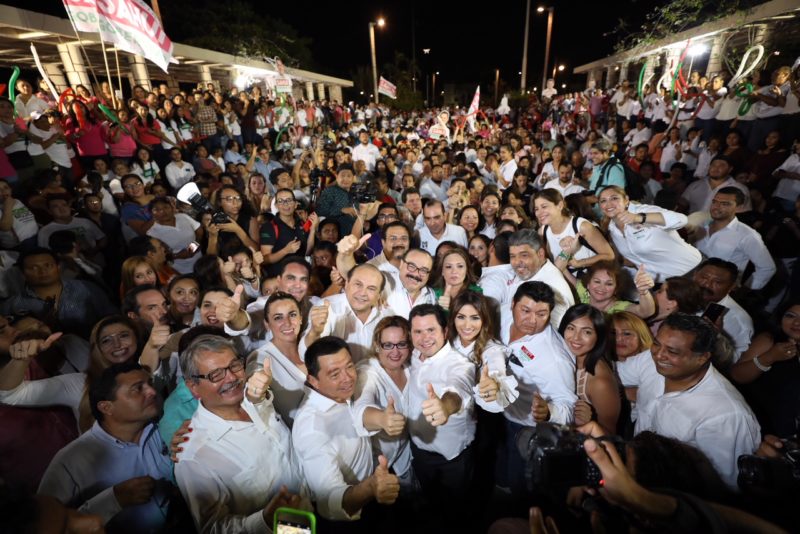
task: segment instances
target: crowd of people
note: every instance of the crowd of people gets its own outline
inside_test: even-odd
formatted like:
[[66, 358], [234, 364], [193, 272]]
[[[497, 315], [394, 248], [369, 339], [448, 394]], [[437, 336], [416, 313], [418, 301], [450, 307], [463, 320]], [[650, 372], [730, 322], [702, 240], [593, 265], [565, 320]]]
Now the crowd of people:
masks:
[[535, 532], [639, 529], [723, 532], [733, 525], [762, 532], [797, 528], [791, 505], [800, 495], [797, 434], [800, 423], [800, 126], [799, 89], [784, 66], [750, 94], [726, 94], [723, 77], [691, 74], [687, 96], [673, 102], [665, 90], [646, 87], [640, 96], [629, 83], [560, 96], [552, 89], [523, 108], [492, 110], [470, 118], [463, 109], [399, 112], [382, 105], [293, 100], [260, 86], [222, 90], [213, 83], [189, 91], [135, 86], [130, 99], [118, 102], [105, 87], [78, 87], [59, 103], [20, 78], [15, 101], [0, 97], [0, 404], [3, 420], [0, 499], [8, 532], [270, 532], [279, 506], [315, 512], [319, 532]]

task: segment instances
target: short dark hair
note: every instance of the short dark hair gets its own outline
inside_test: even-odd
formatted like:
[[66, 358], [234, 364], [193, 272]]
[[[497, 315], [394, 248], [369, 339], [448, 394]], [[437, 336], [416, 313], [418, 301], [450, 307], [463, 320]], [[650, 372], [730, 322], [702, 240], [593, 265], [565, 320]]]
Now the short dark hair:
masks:
[[705, 302], [702, 289], [694, 280], [676, 276], [668, 278], [664, 281], [667, 285], [666, 290], [667, 297], [671, 300], [677, 301], [678, 311], [684, 313], [699, 313], [705, 306]]
[[46, 196], [46, 206], [49, 211], [51, 201], [55, 201], [60, 200], [66, 201], [67, 205], [71, 207], [71, 199], [68, 195], [61, 193], [57, 194], [50, 194]]
[[556, 300], [555, 294], [552, 288], [544, 282], [536, 281], [529, 281], [520, 285], [516, 291], [513, 298], [513, 305], [516, 305], [523, 297], [527, 297], [536, 302], [543, 302], [548, 304], [551, 312], [555, 306]]
[[732, 281], [736, 281], [738, 277], [739, 271], [738, 267], [734, 263], [720, 258], [713, 257], [705, 260], [700, 264], [695, 272], [700, 271], [703, 267], [709, 266], [718, 268], [728, 272]]
[[136, 361], [129, 360], [125, 362], [114, 364], [105, 369], [96, 380], [91, 381], [89, 389], [89, 399], [91, 412], [97, 422], [102, 422], [104, 417], [103, 413], [97, 407], [98, 403], [102, 401], [111, 401], [115, 400], [118, 388], [117, 379], [117, 375], [140, 370], [148, 371]]
[[155, 252], [155, 248], [152, 242], [153, 237], [146, 235], [134, 237], [129, 243], [128, 247], [129, 249], [129, 255], [134, 256], [142, 256], [146, 257], [148, 253]]
[[735, 201], [737, 207], [745, 204], [746, 198], [744, 192], [740, 189], [736, 187], [731, 186], [727, 186], [718, 190], [716, 194], [734, 195]]
[[35, 247], [29, 250], [21, 252], [16, 263], [16, 264], [20, 269], [24, 269], [25, 263], [29, 257], [41, 255], [45, 255], [50, 256], [55, 263], [59, 262], [57, 258], [52, 250], [42, 247]]
[[421, 195], [418, 189], [413, 187], [404, 190], [401, 195], [401, 199], [404, 204], [407, 200], [408, 195], [413, 194]]
[[[312, 252], [321, 251], [325, 251], [330, 253], [335, 258], [338, 252], [336, 244], [332, 243], [333, 242], [317, 240], [314, 245]], [[393, 222], [389, 224], [394, 224]]]
[[70, 230], [59, 230], [51, 234], [48, 240], [49, 247], [55, 254], [65, 254], [71, 252], [77, 240], [77, 238], [74, 232]]
[[289, 265], [296, 264], [301, 266], [306, 269], [307, 272], [310, 276], [311, 268], [310, 264], [306, 261], [304, 257], [297, 255], [292, 255], [284, 258], [279, 264], [278, 272], [278, 276], [282, 276], [286, 269]]
[[140, 306], [138, 300], [139, 295], [147, 291], [156, 291], [161, 294], [161, 291], [154, 285], [146, 284], [148, 285], [141, 285], [133, 287], [124, 295], [121, 307], [122, 313], [126, 315], [131, 312], [138, 315], [140, 310]]
[[337, 220], [328, 218], [320, 222], [316, 233], [320, 234], [324, 226], [330, 225], [335, 226], [340, 237], [341, 237], [341, 228]]
[[692, 334], [695, 336], [691, 348], [692, 352], [700, 354], [708, 352], [713, 353], [717, 339], [717, 333], [713, 325], [708, 321], [702, 317], [695, 315], [678, 312], [666, 317], [660, 326], [659, 330], [666, 326], [672, 329]]
[[320, 367], [319, 362], [319, 358], [325, 356], [334, 354], [343, 349], [350, 353], [350, 349], [348, 343], [340, 338], [333, 336], [326, 336], [318, 339], [307, 348], [304, 358], [308, 373], [308, 375], [318, 378]]
[[504, 264], [510, 263], [510, 258], [509, 239], [513, 232], [507, 231], [506, 232], [502, 232], [496, 235], [494, 239], [492, 240], [491, 245], [494, 249], [497, 260]]
[[442, 327], [443, 331], [447, 326], [447, 315], [444, 309], [436, 304], [421, 304], [413, 307], [411, 311], [408, 320], [410, 325], [415, 317], [421, 317], [430, 315], [434, 315], [438, 324]]
[[279, 168], [274, 169], [270, 172], [269, 179], [272, 184], [275, 185], [277, 184], [277, 180], [280, 175], [285, 173], [289, 174], [289, 171], [282, 167], [277, 167]]
[[384, 226], [381, 231], [382, 239], [385, 239], [389, 229], [394, 228], [403, 228], [405, 231], [410, 241], [412, 236], [410, 230], [406, 224], [398, 220], [399, 221], [393, 221], [385, 225]]

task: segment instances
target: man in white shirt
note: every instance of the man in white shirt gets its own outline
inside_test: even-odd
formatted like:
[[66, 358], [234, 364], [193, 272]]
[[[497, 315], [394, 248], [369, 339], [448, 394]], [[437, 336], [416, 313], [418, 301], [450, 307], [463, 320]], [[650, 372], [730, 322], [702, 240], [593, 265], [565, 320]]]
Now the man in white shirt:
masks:
[[800, 143], [796, 143], [793, 147], [793, 153], [773, 172], [773, 176], [779, 180], [778, 184], [772, 196], [777, 198], [785, 212], [790, 212], [794, 210], [796, 200], [800, 194], [800, 152]]
[[711, 257], [703, 262], [694, 273], [693, 279], [702, 289], [703, 297], [707, 305], [712, 303], [720, 305], [725, 307], [721, 325], [723, 330], [733, 339], [735, 347], [732, 364], [737, 362], [742, 354], [750, 345], [754, 332], [753, 321], [749, 315], [730, 295], [730, 291], [736, 287], [739, 271], [734, 263], [715, 257]]
[[238, 532], [271, 533], [274, 511], [281, 506], [297, 506], [300, 502], [299, 494], [305, 492], [302, 474], [292, 448], [290, 431], [276, 414], [268, 388], [271, 378], [267, 365], [250, 379], [245, 399], [245, 362], [236, 352], [231, 342], [219, 336], [201, 335], [181, 354], [181, 367], [189, 390], [200, 402], [191, 420], [192, 432], [175, 467], [175, 475], [181, 492], [188, 505], [198, 532]]
[[301, 357], [312, 343], [321, 337], [334, 335], [350, 343], [350, 353], [356, 363], [366, 357], [371, 347], [374, 330], [380, 320], [385, 316], [393, 313], [381, 304], [381, 297], [387, 282], [382, 272], [373, 265], [363, 264], [353, 267], [347, 274], [347, 280], [344, 293], [326, 297], [322, 305], [312, 307], [309, 313], [308, 325], [301, 337], [298, 349]]
[[182, 186], [191, 181], [195, 176], [195, 171], [193, 166], [183, 161], [181, 152], [179, 148], [175, 147], [170, 149], [170, 156], [171, 162], [166, 166], [165, 171], [168, 182], [175, 191], [179, 190]]
[[749, 262], [753, 263], [755, 271], [745, 284], [755, 290], [764, 288], [776, 271], [775, 263], [758, 232], [737, 219], [736, 212], [744, 201], [744, 195], [738, 187], [722, 187], [714, 196], [710, 206], [711, 220], [695, 231], [695, 236], [701, 236], [694, 246], [707, 257], [715, 257], [732, 262], [738, 269], [740, 275], [744, 272]]
[[573, 167], [569, 162], [562, 162], [559, 166], [558, 172], [559, 176], [549, 181], [544, 185], [544, 189], [554, 189], [560, 192], [563, 198], [574, 193], [579, 193], [585, 190], [583, 186], [573, 183], [574, 172]]
[[508, 281], [514, 278], [514, 272], [510, 264], [508, 241], [511, 232], [505, 232], [496, 235], [489, 246], [488, 253], [489, 262], [487, 267], [482, 269], [479, 285], [483, 290], [483, 295], [491, 301], [497, 312], [497, 316], [495, 319], [496, 324], [499, 324], [499, 306], [504, 299], [507, 291]]
[[647, 127], [644, 119], [638, 119], [636, 123], [636, 127], [629, 132], [625, 137], [624, 141], [629, 149], [649, 141], [652, 136], [651, 130]]
[[669, 314], [661, 325], [650, 350], [619, 363], [617, 368], [622, 384], [627, 387], [638, 387], [635, 433], [650, 430], [695, 446], [705, 454], [731, 489], [737, 489], [737, 460], [741, 454], [753, 454], [760, 442], [760, 427], [753, 413], [739, 392], [712, 365], [711, 358], [717, 335], [713, 326], [701, 317], [680, 313]]
[[439, 244], [445, 241], [452, 241], [465, 248], [469, 247], [466, 232], [462, 227], [451, 224], [445, 222], [445, 211], [443, 203], [438, 200], [430, 200], [423, 208], [424, 227], [419, 230], [420, 246], [434, 257]]
[[550, 316], [555, 305], [556, 293], [546, 284], [539, 281], [531, 281], [523, 284], [517, 289], [512, 302], [512, 314], [501, 323], [501, 339], [511, 352], [507, 369], [517, 378], [519, 395], [516, 401], [505, 409], [506, 433], [507, 481], [513, 494], [525, 493], [524, 469], [525, 461], [516, 447], [516, 435], [524, 427], [531, 427], [540, 422], [567, 424], [572, 423], [574, 405], [577, 400], [575, 392], [575, 363], [563, 339], [552, 325]]
[[448, 199], [447, 191], [447, 187], [444, 181], [444, 174], [442, 165], [437, 163], [432, 166], [431, 171], [431, 176], [422, 182], [419, 189], [421, 196], [426, 198], [435, 199], [443, 202]]
[[400, 487], [397, 476], [390, 474], [385, 456], [379, 456], [378, 465], [374, 467], [370, 438], [363, 430], [363, 425], [355, 420], [357, 412], [351, 402], [358, 376], [346, 341], [332, 336], [317, 339], [305, 352], [305, 361], [308, 371], [308, 392], [296, 416], [292, 432], [294, 449], [299, 459], [319, 515], [327, 521], [359, 520], [362, 509], [373, 501], [383, 504], [393, 504], [398, 495]]
[[413, 457], [412, 464], [425, 496], [435, 513], [424, 514], [439, 521], [435, 526], [443, 531], [466, 532], [464, 522], [470, 515], [463, 510], [463, 504], [468, 501], [473, 475], [474, 454], [471, 446], [475, 436], [476, 424], [473, 414], [474, 409], [473, 390], [476, 374], [475, 365], [453, 348], [447, 340], [447, 317], [443, 309], [433, 303], [413, 307], [409, 317], [411, 336], [414, 349], [411, 359], [405, 406]]
[[391, 277], [388, 286], [389, 294], [387, 298], [387, 307], [394, 314], [406, 318], [414, 307], [421, 304], [432, 304], [436, 303], [435, 293], [427, 284], [433, 268], [433, 257], [425, 251], [420, 249], [410, 249], [402, 258], [399, 271], [396, 277]]
[[723, 187], [735, 187], [743, 192], [745, 196], [744, 202], [737, 207], [737, 214], [752, 210], [752, 206], [747, 187], [734, 179], [731, 175], [734, 166], [730, 159], [722, 155], [718, 155], [710, 163], [707, 177], [698, 179], [687, 187], [679, 200], [679, 206], [684, 213], [705, 212], [710, 211], [711, 202], [715, 194]]
[[507, 321], [511, 316], [511, 303], [517, 290], [526, 281], [542, 281], [552, 288], [556, 296], [555, 304], [550, 315], [553, 326], [557, 328], [566, 310], [575, 303], [571, 288], [563, 275], [546, 256], [545, 248], [542, 244], [537, 232], [532, 229], [524, 229], [513, 233], [509, 238], [509, 257], [511, 266], [513, 270], [513, 277], [508, 280], [506, 290], [501, 305], [501, 321]]
[[108, 531], [143, 532], [157, 532], [165, 527], [170, 495], [173, 489], [170, 460], [157, 428], [151, 421], [160, 413], [161, 404], [158, 394], [153, 388], [149, 372], [134, 361], [113, 365], [103, 371], [102, 375], [94, 380], [89, 392], [89, 402], [96, 421], [90, 429], [57, 453], [45, 472], [37, 493], [54, 497], [62, 503], [83, 513], [100, 515]]
[[374, 172], [377, 160], [381, 157], [379, 148], [370, 142], [369, 133], [363, 129], [359, 134], [359, 138], [360, 144], [353, 149], [352, 156], [353, 162], [360, 161], [364, 161], [367, 169], [370, 172]]
[[46, 200], [48, 212], [52, 217], [53, 221], [40, 229], [38, 235], [39, 247], [49, 247], [49, 237], [55, 232], [61, 230], [69, 230], [75, 234], [82, 253], [87, 257], [94, 260], [107, 243], [107, 238], [99, 227], [87, 219], [73, 216], [68, 197], [61, 195], [50, 195]]

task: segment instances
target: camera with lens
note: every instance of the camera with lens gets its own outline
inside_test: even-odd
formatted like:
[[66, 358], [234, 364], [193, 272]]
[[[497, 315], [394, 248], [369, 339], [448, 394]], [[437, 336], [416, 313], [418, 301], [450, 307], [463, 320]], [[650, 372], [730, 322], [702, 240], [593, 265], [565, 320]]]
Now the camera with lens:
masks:
[[739, 457], [737, 462], [739, 470], [738, 481], [739, 486], [745, 489], [765, 490], [778, 493], [791, 492], [795, 493], [800, 491], [800, 441], [797, 435], [790, 439], [783, 439], [782, 455], [776, 458], [768, 458], [752, 455], [743, 455]]
[[377, 198], [377, 191], [374, 184], [364, 183], [354, 183], [350, 190], [352, 197], [357, 203], [369, 203], [374, 202]]
[[517, 447], [522, 457], [526, 460], [525, 477], [528, 490], [547, 488], [567, 488], [577, 486], [587, 486], [596, 488], [601, 485], [602, 475], [597, 465], [589, 458], [584, 449], [583, 444], [586, 439], [596, 439], [612, 443], [622, 458], [625, 459], [625, 442], [615, 436], [592, 438], [565, 426], [548, 423], [540, 423], [535, 427], [526, 427], [519, 431], [516, 438]]
[[179, 189], [176, 195], [178, 200], [187, 204], [191, 205], [193, 209], [198, 216], [204, 213], [211, 213], [213, 224], [224, 224], [230, 222], [229, 217], [221, 210], [215, 209], [205, 197], [200, 192], [195, 182], [189, 182]]

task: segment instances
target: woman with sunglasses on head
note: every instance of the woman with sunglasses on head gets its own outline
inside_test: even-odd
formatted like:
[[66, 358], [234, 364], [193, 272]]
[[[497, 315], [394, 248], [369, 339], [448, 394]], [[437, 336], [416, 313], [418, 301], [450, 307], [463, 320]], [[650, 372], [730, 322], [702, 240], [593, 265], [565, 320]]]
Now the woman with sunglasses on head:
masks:
[[404, 413], [409, 375], [408, 360], [412, 350], [409, 322], [404, 318], [399, 316], [390, 316], [382, 319], [375, 328], [370, 357], [357, 363], [358, 377], [355, 393], [356, 420], [360, 420], [367, 431], [372, 434], [373, 453], [376, 463], [379, 455], [384, 455], [400, 480], [402, 486], [411, 487], [413, 480], [413, 474], [411, 470], [411, 452]]

